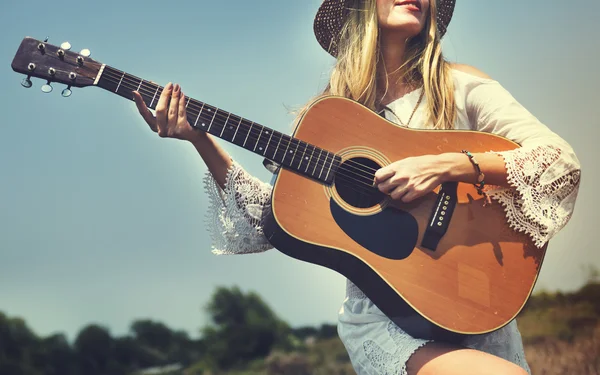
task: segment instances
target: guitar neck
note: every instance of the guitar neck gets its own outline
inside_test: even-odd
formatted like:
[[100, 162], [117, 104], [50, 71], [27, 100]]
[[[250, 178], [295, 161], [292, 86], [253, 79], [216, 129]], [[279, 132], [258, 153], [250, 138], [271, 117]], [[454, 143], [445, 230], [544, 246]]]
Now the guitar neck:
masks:
[[[186, 96], [186, 110], [188, 121], [193, 128], [206, 132], [212, 135], [276, 162], [286, 168], [327, 184], [331, 184], [336, 170], [341, 162], [340, 157], [328, 151], [302, 141], [213, 106]], [[97, 80], [97, 86], [127, 99], [133, 100], [133, 91], [138, 91], [149, 108], [155, 109], [162, 91], [163, 87], [104, 64]]]

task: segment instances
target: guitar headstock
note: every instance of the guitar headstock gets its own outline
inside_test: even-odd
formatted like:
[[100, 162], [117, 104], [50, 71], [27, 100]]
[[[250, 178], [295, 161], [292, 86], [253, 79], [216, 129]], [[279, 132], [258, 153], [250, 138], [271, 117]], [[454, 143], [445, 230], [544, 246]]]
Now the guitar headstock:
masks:
[[94, 85], [103, 65], [89, 58], [89, 50], [83, 50], [79, 53], [71, 52], [69, 43], [64, 43], [60, 47], [27, 36], [21, 43], [11, 65], [12, 69], [17, 72], [28, 76], [22, 81], [22, 85], [27, 88], [33, 86], [30, 77], [36, 77], [45, 80], [46, 84], [42, 87], [42, 91], [47, 92], [52, 91], [51, 82], [63, 83], [68, 86], [63, 92], [63, 96], [70, 96], [70, 87], [84, 87]]

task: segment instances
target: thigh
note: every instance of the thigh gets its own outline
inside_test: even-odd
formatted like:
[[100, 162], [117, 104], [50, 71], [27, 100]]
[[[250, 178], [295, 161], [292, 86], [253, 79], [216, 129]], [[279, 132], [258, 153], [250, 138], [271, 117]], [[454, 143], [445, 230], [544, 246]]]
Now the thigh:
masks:
[[408, 375], [507, 375], [529, 375], [524, 369], [513, 363], [496, 356], [477, 350], [450, 346], [445, 344], [432, 342], [427, 344], [416, 351], [411, 357], [406, 365]]

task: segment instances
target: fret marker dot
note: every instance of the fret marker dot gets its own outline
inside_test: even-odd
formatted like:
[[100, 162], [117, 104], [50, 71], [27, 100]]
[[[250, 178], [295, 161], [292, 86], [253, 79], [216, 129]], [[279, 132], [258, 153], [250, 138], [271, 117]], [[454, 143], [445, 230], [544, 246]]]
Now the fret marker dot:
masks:
[[204, 123], [202, 123], [203, 128], [205, 126], [207, 125]]
[[264, 149], [262, 147], [258, 147], [260, 148], [258, 149], [262, 151]]
[[304, 158], [307, 160], [310, 158], [306, 157]]
[[292, 153], [294, 152], [290, 150], [289, 152]]

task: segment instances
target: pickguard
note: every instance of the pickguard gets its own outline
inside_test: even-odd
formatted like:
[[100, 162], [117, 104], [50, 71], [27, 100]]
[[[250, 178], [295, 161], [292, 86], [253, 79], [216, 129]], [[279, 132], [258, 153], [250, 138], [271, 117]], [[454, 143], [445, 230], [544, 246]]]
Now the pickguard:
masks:
[[355, 215], [345, 210], [336, 203], [332, 198], [330, 204], [331, 213], [338, 226], [350, 237], [356, 242], [373, 253], [386, 258], [394, 260], [400, 260], [408, 257], [416, 246], [418, 237], [418, 224], [415, 218], [407, 212], [397, 209], [387, 208], [377, 214], [366, 216]]

